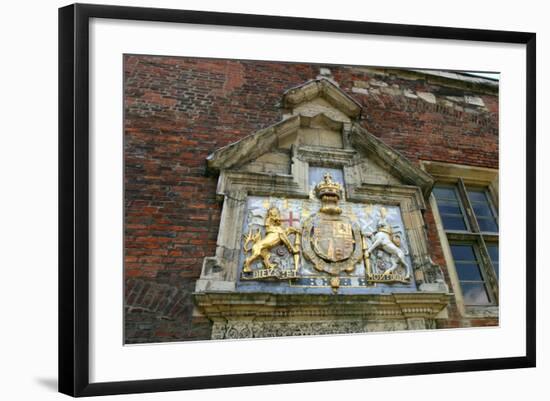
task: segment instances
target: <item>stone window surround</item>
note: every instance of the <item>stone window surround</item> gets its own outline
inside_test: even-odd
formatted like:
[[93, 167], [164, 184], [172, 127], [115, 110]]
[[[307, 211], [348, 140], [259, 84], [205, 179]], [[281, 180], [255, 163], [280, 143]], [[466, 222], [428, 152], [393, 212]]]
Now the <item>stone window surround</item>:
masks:
[[[494, 169], [439, 162], [427, 161], [421, 161], [421, 168], [430, 174], [435, 179], [437, 183], [455, 185], [461, 180], [467, 186], [483, 187], [487, 188], [494, 206], [498, 211], [499, 187], [499, 180], [498, 169]], [[482, 317], [493, 318], [498, 318], [499, 314], [498, 301], [497, 305], [481, 306], [473, 306], [465, 305], [459, 280], [447, 235], [442, 222], [436, 200], [434, 195], [432, 194], [429, 199], [430, 206], [433, 214], [436, 227], [442, 248], [449, 276], [455, 297], [457, 308], [462, 316], [468, 318], [478, 318]], [[496, 283], [497, 299], [498, 297], [498, 283]], [[495, 277], [491, 278], [496, 282]]]

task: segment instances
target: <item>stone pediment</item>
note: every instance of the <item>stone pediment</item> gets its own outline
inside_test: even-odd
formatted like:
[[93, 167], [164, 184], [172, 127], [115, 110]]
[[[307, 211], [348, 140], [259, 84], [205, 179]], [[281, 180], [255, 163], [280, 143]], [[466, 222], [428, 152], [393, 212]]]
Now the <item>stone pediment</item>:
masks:
[[[307, 97], [307, 102], [295, 103], [302, 108], [281, 121], [214, 152], [207, 159], [208, 169], [216, 171], [226, 171], [291, 176], [298, 185], [304, 187], [300, 181], [307, 178], [297, 173], [301, 163], [323, 166], [336, 166], [349, 169], [353, 176], [356, 185], [368, 184], [389, 185], [412, 185], [418, 187], [425, 197], [429, 194], [433, 185], [432, 177], [368, 131], [354, 120], [345, 121], [337, 115], [340, 111], [333, 107], [319, 111], [317, 100], [324, 92], [317, 91], [317, 98]], [[349, 96], [336, 87], [331, 90], [340, 92], [342, 97]], [[305, 104], [310, 104], [315, 103], [315, 108], [305, 108]]]
[[323, 113], [319, 113], [313, 116], [294, 115], [282, 121], [270, 126], [216, 151], [207, 158], [208, 168], [216, 170], [225, 170], [238, 168], [268, 153], [282, 151], [304, 146], [322, 147], [338, 149], [344, 148], [343, 139], [344, 123], [333, 119]]
[[356, 119], [360, 116], [362, 109], [361, 104], [342, 90], [330, 80], [323, 78], [309, 81], [296, 87], [289, 89], [283, 94], [282, 105], [293, 114], [299, 114], [308, 115], [324, 112], [334, 119], [345, 121]]

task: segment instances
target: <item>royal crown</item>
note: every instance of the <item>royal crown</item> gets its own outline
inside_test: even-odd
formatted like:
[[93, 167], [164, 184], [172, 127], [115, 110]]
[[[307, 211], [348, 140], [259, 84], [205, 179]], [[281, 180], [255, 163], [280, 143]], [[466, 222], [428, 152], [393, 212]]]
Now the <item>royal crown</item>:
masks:
[[343, 189], [341, 185], [337, 182], [333, 181], [332, 176], [328, 172], [324, 174], [324, 179], [320, 183], [316, 185], [315, 190], [318, 197], [321, 198], [324, 196], [335, 196], [340, 199], [342, 196]]

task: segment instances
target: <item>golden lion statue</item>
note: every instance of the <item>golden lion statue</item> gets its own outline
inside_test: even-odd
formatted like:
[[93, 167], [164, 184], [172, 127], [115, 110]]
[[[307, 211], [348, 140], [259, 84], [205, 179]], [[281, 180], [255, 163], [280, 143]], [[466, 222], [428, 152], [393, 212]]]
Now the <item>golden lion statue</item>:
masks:
[[[281, 219], [279, 210], [275, 207], [271, 207], [268, 211], [265, 221], [266, 235], [262, 240], [259, 229], [254, 235], [250, 231], [245, 237], [245, 242], [243, 248], [246, 253], [251, 252], [250, 256], [246, 258], [243, 268], [243, 272], [251, 272], [250, 264], [260, 257], [262, 258], [264, 267], [267, 269], [276, 267], [276, 264], [270, 262], [270, 250], [282, 242], [293, 255], [297, 255], [299, 251], [298, 247], [291, 244], [288, 235], [293, 233], [298, 236], [300, 231], [293, 227], [285, 228], [281, 226]], [[250, 248], [246, 248], [251, 241], [253, 244]]]

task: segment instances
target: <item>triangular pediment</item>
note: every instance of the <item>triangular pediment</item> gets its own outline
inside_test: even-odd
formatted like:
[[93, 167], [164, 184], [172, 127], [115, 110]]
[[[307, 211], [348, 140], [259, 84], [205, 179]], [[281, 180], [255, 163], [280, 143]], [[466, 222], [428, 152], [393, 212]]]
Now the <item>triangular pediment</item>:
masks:
[[307, 146], [342, 149], [344, 147], [343, 134], [344, 123], [331, 118], [323, 113], [312, 116], [295, 115], [257, 132], [227, 146], [217, 150], [208, 157], [208, 167], [215, 170], [230, 169], [235, 169], [263, 156], [267, 153], [295, 149], [302, 146]]
[[[357, 176], [358, 182], [371, 185], [413, 185], [419, 187], [425, 196], [430, 193], [433, 183], [433, 178], [391, 147], [369, 132], [350, 117], [359, 115], [361, 108], [353, 109], [358, 104], [330, 81], [322, 79], [309, 82], [286, 92], [283, 97], [283, 102], [287, 107], [292, 106], [291, 113], [281, 121], [220, 149], [211, 154], [207, 160], [209, 170], [227, 171], [278, 176], [291, 178], [299, 168], [295, 167], [304, 163], [311, 165], [338, 166], [349, 169]], [[294, 177], [296, 182], [304, 177]]]
[[283, 94], [282, 105], [293, 114], [311, 115], [323, 113], [334, 119], [342, 121], [350, 121], [359, 117], [361, 113], [362, 108], [361, 104], [342, 90], [334, 83], [328, 79], [324, 78], [319, 78], [290, 89]]

